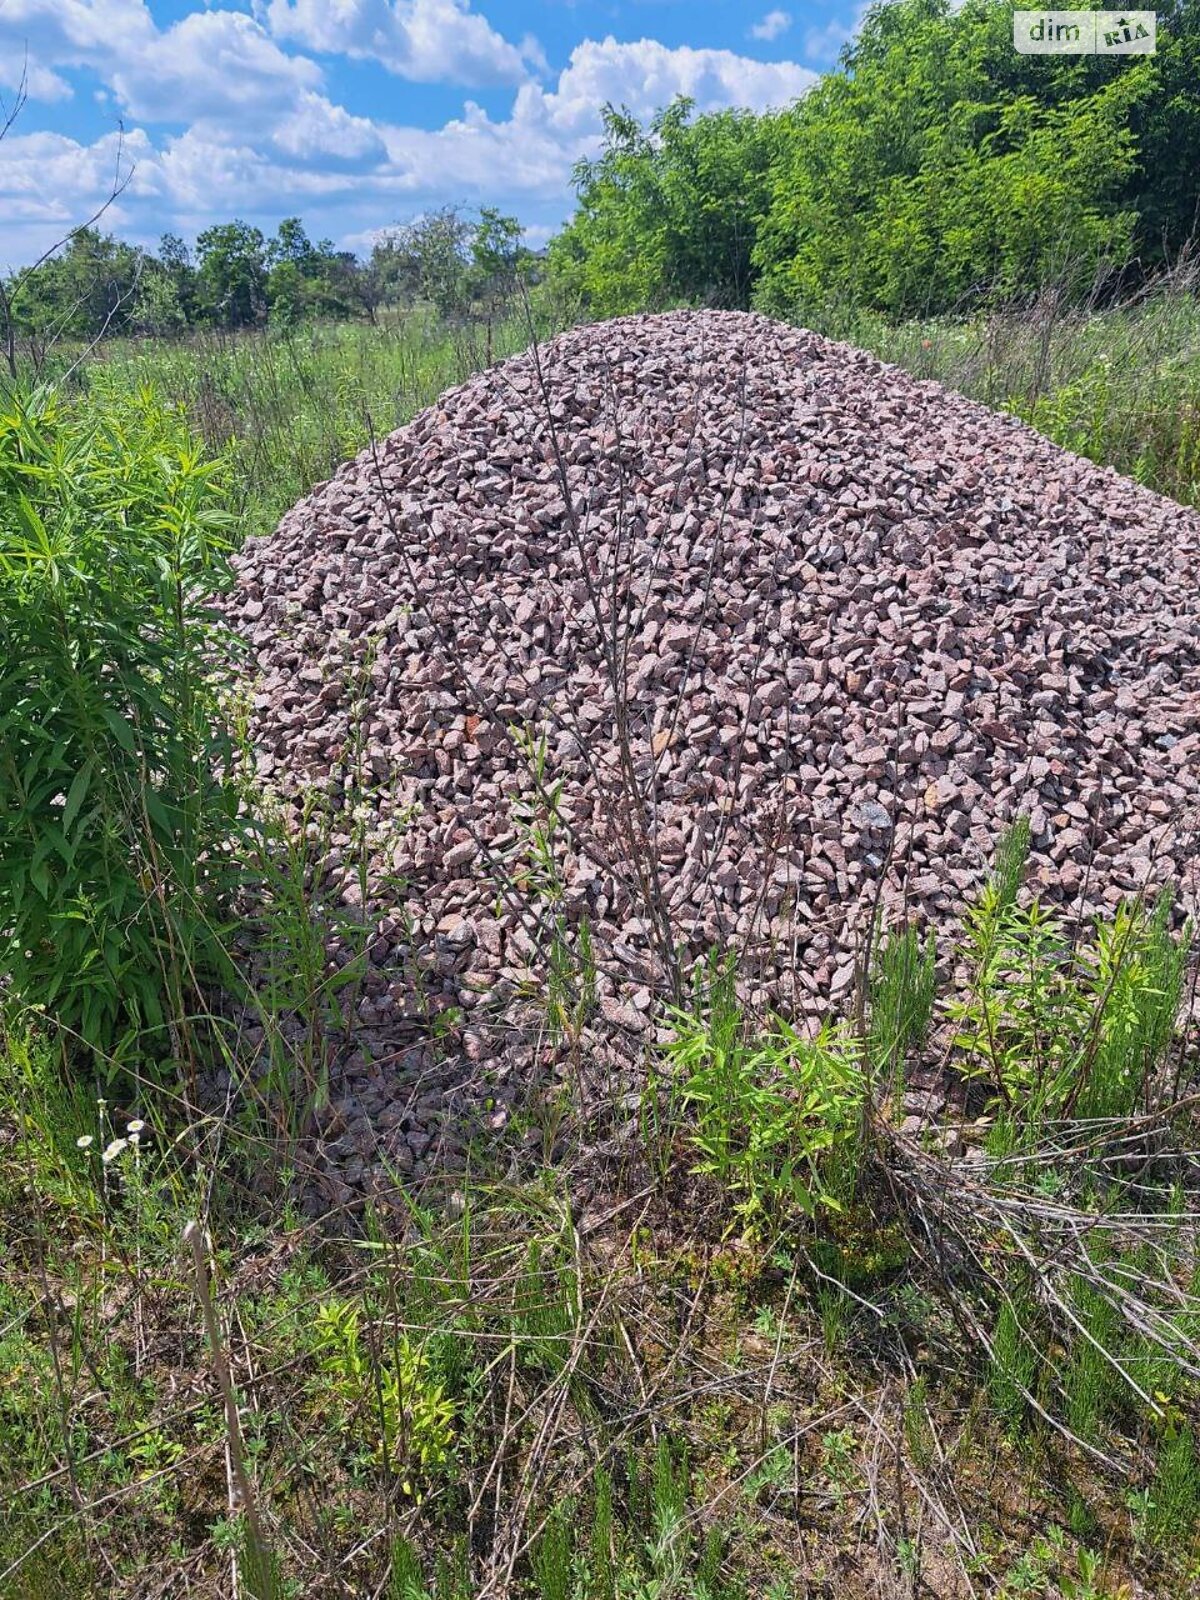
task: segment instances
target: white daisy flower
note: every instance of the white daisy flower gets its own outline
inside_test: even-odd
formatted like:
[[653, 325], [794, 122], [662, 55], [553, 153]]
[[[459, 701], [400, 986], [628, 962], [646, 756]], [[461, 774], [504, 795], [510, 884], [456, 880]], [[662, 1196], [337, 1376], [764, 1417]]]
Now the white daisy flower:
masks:
[[114, 1160], [124, 1151], [128, 1144], [128, 1140], [124, 1138], [116, 1138], [110, 1142], [102, 1154], [102, 1160], [106, 1165]]
[[76, 1139], [77, 1148], [81, 1150], [85, 1150], [91, 1147], [94, 1142], [94, 1136], [90, 1134], [85, 1134]]

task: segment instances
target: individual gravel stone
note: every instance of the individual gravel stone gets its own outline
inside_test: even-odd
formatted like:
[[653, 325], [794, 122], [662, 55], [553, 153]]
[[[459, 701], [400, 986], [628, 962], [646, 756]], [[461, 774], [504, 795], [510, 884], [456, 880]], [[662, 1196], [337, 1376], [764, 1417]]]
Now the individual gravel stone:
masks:
[[[651, 997], [669, 993], [672, 967], [736, 945], [745, 982], [763, 999], [802, 1019], [849, 1005], [862, 930], [876, 896], [943, 927], [980, 876], [1003, 826], [1021, 811], [1032, 821], [1034, 887], [1054, 899], [1085, 893], [1090, 911], [1192, 869], [1200, 783], [1200, 518], [1052, 444], [1022, 424], [838, 343], [755, 316], [704, 311], [629, 318], [578, 329], [474, 378], [339, 471], [242, 552], [227, 615], [253, 647], [252, 731], [261, 776], [296, 812], [319, 790], [334, 816], [328, 880], [357, 903], [356, 825], [366, 816], [376, 934], [359, 1017], [395, 1050], [435, 1038], [424, 1070], [389, 1065], [391, 1097], [433, 1096], [404, 1147], [417, 1172], [456, 1145], [446, 1128], [495, 1120], [501, 1063], [534, 1081], [563, 1057], [522, 1021], [521, 1004], [548, 992], [551, 945], [575, 946], [586, 917], [597, 966], [597, 1005], [586, 1010], [589, 1059], [633, 1062], [646, 1043]], [[621, 1094], [611, 1068], [599, 1073], [598, 1093]]]

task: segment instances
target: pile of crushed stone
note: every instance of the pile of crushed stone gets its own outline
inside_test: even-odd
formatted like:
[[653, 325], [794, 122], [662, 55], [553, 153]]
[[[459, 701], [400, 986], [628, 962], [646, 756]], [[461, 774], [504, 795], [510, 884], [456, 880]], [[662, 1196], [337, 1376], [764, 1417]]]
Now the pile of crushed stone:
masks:
[[599, 971], [586, 1055], [614, 1094], [613, 1061], [634, 1060], [678, 971], [715, 949], [737, 948], [754, 997], [804, 1019], [849, 1006], [863, 930], [876, 898], [943, 927], [984, 872], [1004, 824], [1022, 811], [1031, 818], [1034, 885], [1089, 910], [1190, 871], [1200, 784], [1200, 517], [1059, 448], [1023, 425], [845, 346], [758, 316], [704, 311], [637, 317], [581, 328], [477, 376], [342, 469], [242, 553], [227, 615], [254, 648], [253, 734], [262, 776], [299, 814], [314, 788], [336, 809], [328, 874], [352, 903], [360, 897], [350, 810], [364, 808], [370, 835], [369, 913], [375, 933], [356, 1043], [336, 1084], [329, 1156], [351, 1188], [458, 1156], [473, 1126], [501, 1122], [555, 1055], [534, 1027], [555, 927], [569, 946], [586, 918]]

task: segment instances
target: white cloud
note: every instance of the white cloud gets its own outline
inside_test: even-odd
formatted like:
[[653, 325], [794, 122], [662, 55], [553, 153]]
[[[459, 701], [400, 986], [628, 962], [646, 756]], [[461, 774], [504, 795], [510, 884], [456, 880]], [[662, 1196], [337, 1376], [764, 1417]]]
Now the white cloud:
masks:
[[[390, 223], [445, 203], [494, 204], [519, 216], [540, 243], [569, 211], [572, 164], [599, 149], [604, 102], [623, 105], [643, 119], [681, 93], [693, 98], [701, 111], [740, 106], [759, 111], [792, 102], [814, 82], [817, 74], [793, 62], [762, 63], [728, 50], [671, 48], [655, 41], [584, 40], [551, 85], [522, 81], [504, 118], [468, 101], [461, 115], [434, 129], [376, 123], [329, 100], [318, 63], [287, 51], [245, 12], [195, 11], [167, 30], [135, 31], [117, 58], [93, 56], [92, 65], [134, 126], [124, 142], [125, 157], [136, 164], [132, 180], [104, 222], [132, 239], [152, 243], [165, 228], [189, 234], [236, 215], [272, 228], [281, 215], [302, 214], [312, 230], [357, 244]], [[0, 212], [5, 218], [0, 268], [30, 259], [90, 213], [111, 190], [116, 149], [112, 135], [89, 144], [57, 134], [39, 133], [0, 142]], [[329, 0], [328, 11], [335, 20], [360, 0]], [[152, 137], [144, 125], [156, 122], [184, 127]], [[95, 0], [112, 10], [121, 4], [137, 17], [134, 0]], [[55, 19], [93, 8], [69, 0]]]
[[274, 125], [270, 141], [282, 154], [300, 161], [313, 162], [328, 158], [353, 162], [386, 160], [387, 146], [379, 131], [369, 119], [353, 115], [319, 95], [305, 91], [297, 108]]
[[[0, 90], [7, 90], [14, 96], [21, 91], [30, 101], [53, 102], [72, 98], [74, 92], [70, 83], [59, 74], [44, 66], [10, 55], [0, 60]], [[11, 104], [0, 103], [0, 124], [6, 119], [6, 113]]]
[[765, 14], [763, 18], [749, 29], [750, 36], [757, 40], [769, 42], [777, 39], [789, 30], [793, 20], [791, 14], [781, 9], [774, 9]]
[[85, 66], [154, 35], [156, 30], [145, 0], [4, 0], [0, 5], [0, 42], [6, 47], [27, 48], [31, 62]]
[[532, 83], [518, 90], [512, 121], [523, 127], [548, 127], [559, 133], [597, 131], [601, 125], [601, 109], [606, 101], [621, 105], [643, 118], [681, 94], [693, 99], [701, 112], [735, 106], [761, 111], [796, 100], [815, 81], [816, 73], [790, 62], [763, 63], [724, 49], [670, 48], [654, 40], [620, 43], [610, 36], [601, 42], [586, 40], [576, 47], [554, 90], [548, 93]]
[[131, 49], [125, 49], [109, 76], [112, 88], [130, 116], [148, 121], [209, 122], [248, 117], [259, 124], [296, 106], [303, 92], [320, 86], [324, 75], [313, 60], [284, 53], [253, 19], [239, 12], [217, 10], [191, 13], [162, 34], [157, 32]]
[[470, 10], [468, 0], [270, 0], [266, 13], [274, 37], [293, 40], [319, 52], [379, 61], [388, 71], [412, 81], [453, 83], [465, 86], [515, 85], [529, 78], [530, 68], [546, 66], [539, 47], [530, 38], [515, 46], [494, 29], [483, 16]]
[[3, 246], [0, 250], [0, 271], [30, 262], [57, 243], [109, 201], [100, 226], [124, 234], [147, 202], [161, 203], [164, 191], [158, 156], [143, 130], [126, 135], [111, 133], [86, 146], [58, 133], [42, 132], [21, 135], [11, 132], [0, 144], [0, 208], [5, 218]]
[[643, 120], [680, 94], [693, 98], [700, 112], [738, 106], [760, 111], [793, 102], [816, 80], [816, 74], [792, 63], [764, 64], [726, 50], [671, 48], [650, 40], [622, 44], [611, 38], [579, 44], [552, 90], [526, 83], [517, 91], [509, 119], [494, 122], [479, 106], [469, 102], [463, 116], [434, 131], [392, 125], [381, 128], [389, 148], [391, 183], [400, 193], [486, 200], [502, 185], [508, 193], [568, 205], [571, 168], [577, 159], [595, 152], [602, 129], [602, 108], [606, 102], [622, 105]]

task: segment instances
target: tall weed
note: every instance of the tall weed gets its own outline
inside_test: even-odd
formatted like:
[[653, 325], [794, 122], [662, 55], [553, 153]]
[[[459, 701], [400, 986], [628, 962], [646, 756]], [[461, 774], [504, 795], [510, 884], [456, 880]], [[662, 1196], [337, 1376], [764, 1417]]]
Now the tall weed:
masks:
[[46, 389], [0, 402], [0, 770], [8, 800], [0, 814], [0, 969], [17, 1004], [38, 1009], [107, 1062], [126, 1060], [143, 1043], [153, 1055], [177, 1049], [199, 979], [223, 966], [219, 928], [214, 921], [231, 876], [229, 845], [238, 809], [217, 698], [230, 657], [227, 641], [205, 607], [206, 596], [224, 580], [230, 525], [214, 470], [175, 413], [143, 389], [117, 405], [79, 407]]
[[696, 1114], [690, 1138], [697, 1153], [696, 1170], [713, 1177], [734, 1196], [736, 1213], [752, 1227], [777, 1222], [790, 1206], [812, 1215], [820, 1205], [838, 1207], [846, 1176], [835, 1182], [829, 1170], [832, 1152], [845, 1152], [857, 1138], [865, 1086], [858, 1043], [848, 1028], [825, 1027], [815, 1039], [806, 1039], [779, 1017], [760, 1033], [743, 1014], [737, 1000], [735, 970], [729, 960], [714, 967], [707, 993], [700, 991], [694, 1011], [677, 1013], [666, 1055], [677, 1071], [682, 1102]]

